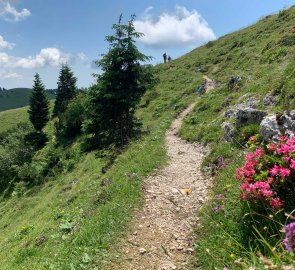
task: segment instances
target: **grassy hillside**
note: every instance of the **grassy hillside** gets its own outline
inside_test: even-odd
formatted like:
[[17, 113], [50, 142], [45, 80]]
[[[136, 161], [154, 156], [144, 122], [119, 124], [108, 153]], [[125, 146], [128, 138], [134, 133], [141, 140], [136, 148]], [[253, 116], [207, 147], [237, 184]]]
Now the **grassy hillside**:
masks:
[[[14, 88], [4, 91], [0, 91], [0, 112], [3, 111], [22, 107], [26, 106], [29, 104], [29, 100], [30, 94], [32, 90], [28, 88]], [[54, 95], [50, 93], [48, 95], [49, 99], [53, 99]]]
[[[18, 123], [27, 122], [29, 121], [29, 117], [27, 113], [29, 107], [21, 107], [23, 108], [12, 109], [10, 110], [0, 111], [0, 120], [1, 124], [0, 129], [0, 133], [16, 126]], [[54, 105], [54, 101], [51, 100], [50, 103], [50, 108], [52, 111], [52, 109]]]
[[[207, 44], [172, 62], [155, 67], [159, 81], [155, 90], [146, 93], [137, 112], [138, 117], [143, 121], [145, 135], [127, 147], [107, 172], [101, 173], [108, 160], [93, 153], [81, 154], [79, 141], [64, 149], [60, 146], [58, 150], [65, 153], [59, 164], [61, 169], [50, 176], [50, 181], [31, 190], [18, 188], [10, 199], [3, 199], [0, 203], [0, 243], [2, 252], [0, 253], [1, 269], [103, 269], [104, 261], [115, 260], [110, 251], [116, 243], [116, 239], [123, 236], [130, 220], [133, 209], [141, 205], [141, 179], [165, 163], [164, 137], [165, 131], [177, 113], [193, 101], [199, 100], [195, 110], [187, 119], [181, 130], [181, 136], [190, 141], [198, 141], [211, 144], [212, 153], [204, 162], [204, 167], [214, 163], [221, 155], [229, 165], [222, 170], [217, 171], [213, 196], [226, 193], [227, 199], [223, 206], [225, 210], [217, 214], [213, 210], [213, 201], [202, 210], [202, 226], [198, 231], [196, 246], [197, 250], [196, 267], [203, 269], [223, 269], [227, 266], [231, 269], [246, 269], [251, 265], [263, 269], [254, 251], [250, 252], [242, 240], [249, 236], [240, 228], [243, 211], [239, 198], [238, 184], [234, 179], [233, 174], [243, 149], [237, 143], [222, 143], [223, 132], [220, 126], [222, 119], [218, 116], [226, 109], [223, 104], [226, 98], [232, 106], [243, 94], [250, 93], [261, 100], [266, 93], [272, 90], [279, 90], [280, 96], [279, 104], [273, 109], [279, 111], [294, 107], [294, 66], [295, 34], [291, 32], [295, 16], [295, 7], [278, 15], [270, 16], [248, 28]], [[194, 88], [201, 83], [204, 73], [218, 82], [217, 88], [199, 99]], [[35, 162], [40, 166], [50, 157], [55, 138], [51, 136], [52, 123], [46, 128], [51, 142], [34, 157]], [[232, 76], [242, 76], [242, 83], [237, 91], [230, 91], [227, 87], [228, 79]], [[67, 151], [71, 151], [71, 159], [66, 155]], [[283, 258], [288, 261], [287, 255]]]
[[[224, 132], [221, 127], [222, 122], [232, 120], [222, 117], [223, 113], [236, 104], [241, 103], [250, 97], [258, 98], [259, 102], [258, 108], [279, 113], [295, 108], [295, 82], [294, 78], [295, 70], [295, 34], [293, 29], [295, 14], [295, 7], [277, 14], [265, 17], [256, 24], [235, 33], [230, 34], [193, 51], [178, 60], [201, 73], [206, 74], [217, 82], [216, 89], [203, 96], [197, 104], [194, 111], [185, 121], [180, 133], [182, 137], [192, 142], [197, 141], [211, 145], [212, 152], [203, 162], [204, 169], [213, 168], [215, 175], [215, 185], [211, 201], [201, 210], [202, 224], [197, 233], [196, 249], [197, 253], [196, 265], [201, 265], [203, 269], [222, 269], [226, 267], [230, 269], [247, 269], [251, 266], [257, 269], [265, 269], [267, 263], [264, 258], [258, 251], [272, 258], [274, 262], [274, 269], [283, 269], [284, 264], [294, 266], [295, 262], [290, 253], [285, 251], [282, 242], [284, 235], [275, 233], [267, 239], [263, 237], [276, 226], [280, 229], [285, 225], [275, 220], [278, 213], [271, 212], [260, 218], [252, 212], [240, 199], [240, 184], [234, 177], [236, 168], [241, 165], [246, 142], [250, 135], [258, 134], [259, 128], [258, 124], [238, 128], [232, 142], [225, 142], [223, 138]], [[269, 91], [276, 95], [278, 103], [273, 107], [264, 107], [263, 98]], [[239, 76], [243, 79], [235, 89], [229, 89], [228, 82], [231, 76]], [[247, 220], [250, 216], [257, 221], [255, 227], [247, 227]], [[273, 264], [268, 261], [268, 265]]]
[[28, 107], [23, 107], [23, 108], [8, 110], [0, 112], [0, 122], [1, 120], [0, 132], [2, 132], [13, 127], [19, 123], [22, 122], [27, 122], [29, 118], [27, 113]]
[[201, 82], [202, 74], [196, 75], [194, 70], [187, 70], [185, 66], [176, 67], [173, 63], [169, 65], [161, 65], [156, 67], [157, 77], [161, 80], [154, 91], [149, 91], [144, 97], [137, 112], [138, 117], [143, 121], [143, 129], [145, 133], [142, 138], [128, 146], [116, 160], [112, 167], [104, 174], [102, 173], [108, 160], [93, 153], [85, 155], [80, 150], [80, 145], [79, 141], [70, 147], [60, 148], [53, 150], [55, 138], [50, 135], [53, 127], [51, 122], [46, 129], [51, 142], [34, 157], [37, 171], [54, 155], [54, 151], [64, 152], [64, 156], [58, 163], [58, 172], [53, 172], [46, 181], [51, 180], [45, 184], [30, 190], [21, 186], [17, 188], [10, 199], [3, 199], [0, 205], [0, 241], [3, 251], [0, 255], [1, 269], [91, 269], [91, 265], [101, 268], [104, 260], [114, 259], [108, 251], [116, 243], [116, 239], [124, 234], [134, 208], [140, 206], [141, 200], [141, 179], [166, 162], [166, 156], [164, 145], [164, 135], [171, 122], [179, 111], [195, 100], [194, 86]]

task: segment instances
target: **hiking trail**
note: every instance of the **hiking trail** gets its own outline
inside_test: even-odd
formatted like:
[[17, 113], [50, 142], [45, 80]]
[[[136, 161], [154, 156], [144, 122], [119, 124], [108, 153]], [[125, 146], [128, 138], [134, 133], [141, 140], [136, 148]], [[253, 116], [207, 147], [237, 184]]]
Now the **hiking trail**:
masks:
[[209, 76], [205, 75], [203, 77], [205, 81], [205, 91], [207, 92], [215, 88], [216, 84], [216, 82], [208, 77]]
[[[183, 120], [193, 109], [196, 103], [193, 103], [180, 113], [166, 132], [165, 139], [165, 143], [169, 160], [168, 164], [156, 172], [158, 173], [148, 177], [144, 180], [143, 189], [145, 193], [144, 198], [144, 204], [143, 208], [136, 211], [133, 220], [132, 229], [128, 236], [119, 243], [116, 258], [110, 262], [108, 269], [123, 270], [186, 270], [190, 269], [190, 263], [194, 253], [194, 230], [198, 224], [198, 219], [196, 212], [208, 198], [209, 191], [212, 185], [212, 179], [201, 172], [201, 163], [208, 150], [199, 144], [191, 144], [179, 138], [177, 134], [181, 126]], [[206, 83], [206, 91], [209, 91], [215, 87], [215, 82], [204, 75]]]

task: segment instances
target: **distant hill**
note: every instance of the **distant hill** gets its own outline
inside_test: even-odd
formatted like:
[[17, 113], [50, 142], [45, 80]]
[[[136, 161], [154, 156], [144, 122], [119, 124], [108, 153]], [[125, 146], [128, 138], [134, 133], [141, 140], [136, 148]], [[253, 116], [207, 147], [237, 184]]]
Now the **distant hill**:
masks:
[[[22, 107], [27, 106], [29, 103], [29, 99], [32, 89], [26, 88], [15, 88], [7, 90], [3, 91], [0, 91], [0, 111], [3, 111]], [[47, 90], [48, 98], [50, 99], [54, 99], [55, 97], [55, 91], [53, 90]]]

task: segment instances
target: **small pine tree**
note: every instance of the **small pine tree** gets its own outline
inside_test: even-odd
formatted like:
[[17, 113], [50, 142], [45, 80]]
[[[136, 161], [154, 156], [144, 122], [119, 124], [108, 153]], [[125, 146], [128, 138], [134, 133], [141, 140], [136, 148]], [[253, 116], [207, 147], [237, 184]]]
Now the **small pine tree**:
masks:
[[41, 132], [44, 126], [45, 126], [49, 119], [49, 102], [47, 96], [45, 92], [45, 88], [42, 82], [38, 73], [36, 73], [35, 76], [32, 94], [31, 94], [29, 103], [30, 107], [28, 111], [29, 115], [29, 118], [34, 127], [36, 131]]
[[132, 135], [134, 128], [138, 125], [134, 115], [136, 107], [142, 95], [154, 82], [153, 76], [150, 68], [141, 64], [151, 59], [151, 57], [145, 55], [138, 50], [134, 41], [143, 35], [135, 31], [133, 22], [136, 16], [132, 16], [130, 21], [126, 24], [121, 24], [122, 15], [118, 24], [114, 24], [112, 27], [116, 33], [112, 36], [107, 36], [106, 39], [109, 42], [110, 50], [96, 63], [104, 73], [97, 75], [97, 84], [92, 87], [89, 96], [89, 103], [86, 109], [88, 110], [88, 117], [84, 124], [84, 130], [90, 139], [89, 143], [91, 148], [96, 147], [102, 147], [107, 144], [118, 143], [125, 144]]
[[59, 78], [57, 85], [58, 85], [56, 93], [56, 98], [53, 112], [53, 116], [58, 116], [63, 113], [64, 113], [66, 109], [69, 102], [75, 97], [77, 89], [76, 85], [77, 79], [74, 75], [70, 68], [67, 64], [63, 64], [61, 68]]

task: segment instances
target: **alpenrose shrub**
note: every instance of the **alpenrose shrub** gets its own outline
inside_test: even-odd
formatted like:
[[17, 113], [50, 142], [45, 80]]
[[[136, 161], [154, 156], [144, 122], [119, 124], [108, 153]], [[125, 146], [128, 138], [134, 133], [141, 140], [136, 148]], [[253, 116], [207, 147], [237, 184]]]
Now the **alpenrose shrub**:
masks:
[[272, 209], [276, 210], [285, 207], [292, 211], [294, 207], [295, 191], [295, 138], [293, 133], [293, 136], [281, 136], [278, 142], [269, 144], [261, 143], [257, 140], [257, 137], [253, 136], [249, 139], [250, 150], [253, 150], [245, 155], [246, 160], [243, 166], [237, 169], [235, 176], [237, 180], [241, 181], [241, 199], [247, 201], [251, 204], [256, 204], [264, 207], [268, 209]]

